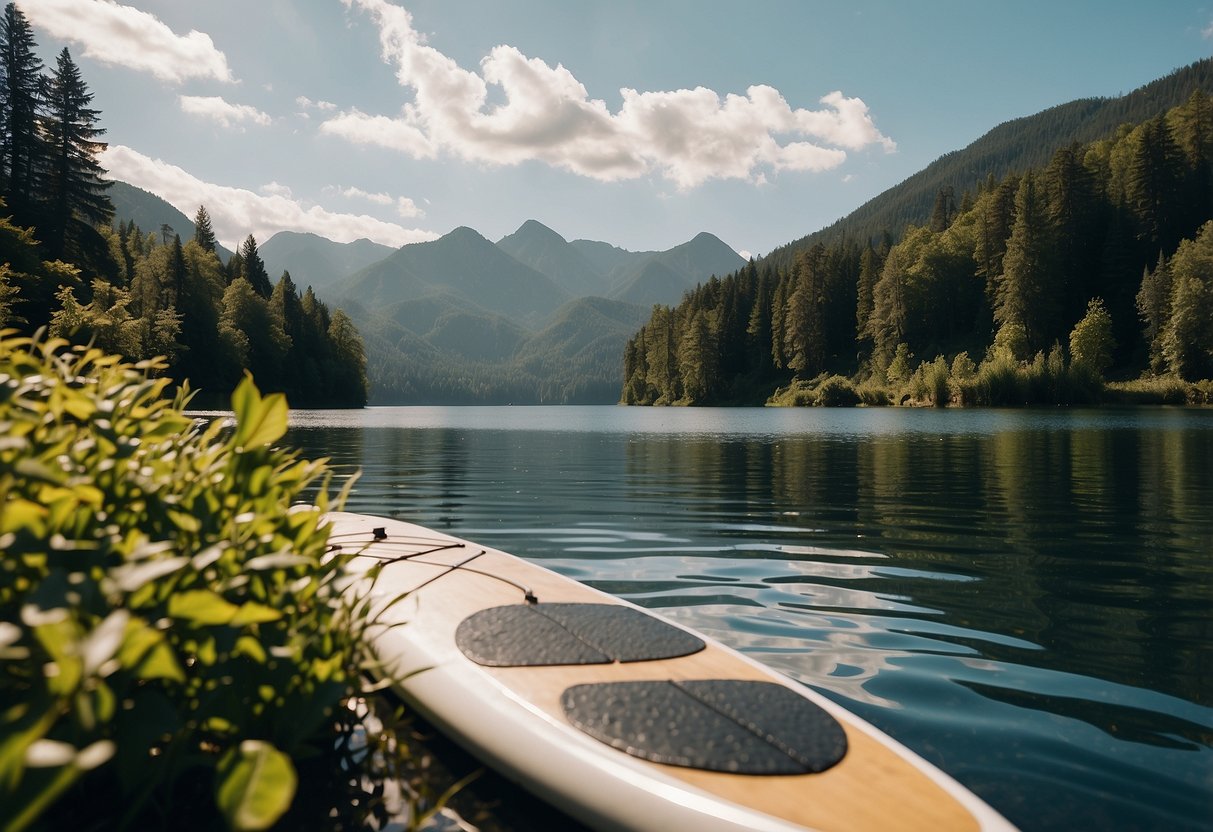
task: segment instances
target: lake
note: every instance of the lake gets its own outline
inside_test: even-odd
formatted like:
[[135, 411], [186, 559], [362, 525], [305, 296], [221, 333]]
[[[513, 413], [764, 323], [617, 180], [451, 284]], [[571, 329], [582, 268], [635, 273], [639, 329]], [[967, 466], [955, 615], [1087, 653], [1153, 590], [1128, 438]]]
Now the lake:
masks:
[[363, 470], [347, 509], [405, 519], [504, 549], [703, 631], [818, 690], [878, 726], [965, 784], [1023, 829], [1213, 829], [1213, 410], [667, 409], [603, 407], [405, 407], [293, 412], [288, 441], [310, 456], [329, 456], [339, 471]]

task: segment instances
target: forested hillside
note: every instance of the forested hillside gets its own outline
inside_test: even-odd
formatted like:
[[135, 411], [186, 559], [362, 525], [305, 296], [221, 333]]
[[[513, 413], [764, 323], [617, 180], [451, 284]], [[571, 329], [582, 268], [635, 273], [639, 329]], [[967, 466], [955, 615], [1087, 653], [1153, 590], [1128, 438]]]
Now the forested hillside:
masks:
[[[183, 213], [157, 195], [122, 181], [110, 181], [105, 190], [113, 206], [114, 222], [133, 223], [140, 228], [170, 238], [178, 235], [187, 240], [195, 236], [196, 230], [194, 222]], [[233, 252], [216, 242], [216, 253], [224, 264], [233, 256]]]
[[[1086, 379], [1108, 372], [1125, 378], [1146, 371], [1188, 380], [1213, 378], [1213, 97], [1198, 89], [1181, 105], [1135, 125], [1122, 125], [1110, 138], [1059, 148], [1045, 165], [999, 178], [991, 176], [960, 207], [938, 200], [928, 223], [908, 226], [900, 236], [873, 243], [844, 237], [799, 250], [788, 267], [771, 258], [701, 287], [675, 308], [659, 307], [625, 349], [624, 403], [654, 404], [762, 401], [775, 387], [836, 372], [900, 390], [916, 376], [942, 375], [942, 387], [914, 397], [945, 403], [950, 399], [998, 399], [984, 374], [1013, 373], [1037, 362], [1040, 376], [1056, 387], [1071, 366], [1082, 367]], [[1065, 390], [1015, 391], [1035, 400], [1061, 400]], [[966, 381], [981, 377], [986, 388], [963, 393]]]
[[873, 242], [890, 232], [895, 238], [910, 224], [925, 225], [941, 197], [959, 207], [966, 193], [972, 195], [992, 176], [999, 180], [1047, 165], [1055, 151], [1074, 142], [1085, 144], [1111, 136], [1120, 125], [1141, 123], [1185, 102], [1195, 89], [1213, 95], [1213, 58], [1195, 63], [1127, 94], [1113, 98], [1090, 98], [1069, 102], [1038, 113], [1001, 124], [964, 149], [945, 154], [929, 166], [871, 200], [832, 225], [776, 249], [764, 258], [777, 268], [790, 268], [796, 253], [820, 242], [828, 244], [844, 238]]
[[29, 23], [15, 4], [9, 2], [0, 21], [0, 47], [4, 70], [0, 82], [0, 200], [0, 241], [0, 326], [31, 332], [46, 326], [52, 335], [96, 345], [135, 360], [166, 355], [172, 377], [203, 391], [199, 403], [224, 401], [248, 369], [263, 391], [285, 391], [294, 405], [360, 406], [366, 402], [365, 360], [361, 338], [349, 318], [339, 310], [332, 313], [309, 291], [300, 294], [287, 273], [272, 284], [251, 234], [225, 267], [216, 253], [217, 244], [205, 208], [198, 208], [192, 238], [186, 242], [169, 226], [142, 230], [132, 221], [110, 226], [114, 209], [97, 155], [104, 148], [98, 110], [91, 108], [92, 96], [66, 48], [61, 51], [54, 67], [47, 73], [34, 51], [36, 45]]

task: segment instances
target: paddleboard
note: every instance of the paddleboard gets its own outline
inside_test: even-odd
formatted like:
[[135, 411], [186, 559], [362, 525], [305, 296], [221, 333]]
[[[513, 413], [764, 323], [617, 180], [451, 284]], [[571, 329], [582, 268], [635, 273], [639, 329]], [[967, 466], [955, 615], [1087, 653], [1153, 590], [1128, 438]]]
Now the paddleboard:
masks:
[[491, 768], [590, 827], [602, 830], [695, 830], [699, 832], [755, 832], [899, 830], [1012, 830], [1007, 821], [956, 781], [868, 723], [814, 691], [697, 632], [505, 552], [399, 520], [349, 513], [328, 514], [332, 552], [368, 576], [349, 591], [372, 601], [378, 617], [370, 635], [386, 679], [410, 706]]

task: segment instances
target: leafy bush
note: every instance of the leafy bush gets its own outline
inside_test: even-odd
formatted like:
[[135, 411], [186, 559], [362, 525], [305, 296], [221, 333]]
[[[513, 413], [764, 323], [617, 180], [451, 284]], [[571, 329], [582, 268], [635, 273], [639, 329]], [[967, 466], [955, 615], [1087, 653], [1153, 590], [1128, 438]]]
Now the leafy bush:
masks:
[[951, 397], [949, 382], [949, 366], [945, 358], [940, 354], [931, 362], [922, 362], [915, 371], [909, 382], [909, 395], [913, 401], [929, 403], [937, 407], [947, 407]]
[[982, 363], [978, 369], [975, 387], [975, 403], [991, 406], [1017, 406], [1025, 403], [1024, 385], [1019, 365], [1008, 353], [999, 353]]
[[860, 403], [867, 406], [890, 406], [892, 399], [891, 393], [887, 386], [882, 384], [877, 379], [872, 378], [855, 386], [855, 391]]
[[817, 406], [826, 407], [847, 407], [854, 406], [859, 403], [859, 397], [850, 381], [845, 377], [838, 375], [833, 375], [823, 380], [817, 388], [814, 401]]
[[[232, 396], [235, 426], [217, 421], [202, 429], [183, 413], [185, 394], [169, 402], [160, 360], [130, 364], [99, 350], [0, 332], [0, 723], [0, 828], [20, 830], [37, 822], [55, 827], [161, 826], [214, 828], [219, 817], [232, 829], [266, 829], [284, 814], [295, 795], [301, 760], [344, 754], [325, 776], [341, 788], [356, 786], [376, 755], [350, 750], [350, 705], [358, 696], [365, 661], [363, 609], [343, 600], [344, 562], [326, 558], [329, 470], [272, 446], [286, 431], [287, 407], [282, 395], [261, 396], [247, 376]], [[306, 488], [318, 491], [316, 508], [289, 510]]]

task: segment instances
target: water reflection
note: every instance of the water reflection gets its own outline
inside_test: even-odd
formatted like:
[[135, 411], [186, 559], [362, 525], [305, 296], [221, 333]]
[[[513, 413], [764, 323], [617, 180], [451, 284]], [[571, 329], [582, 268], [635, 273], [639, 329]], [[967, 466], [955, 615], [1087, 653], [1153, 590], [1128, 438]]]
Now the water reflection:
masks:
[[1213, 784], [1213, 411], [891, 411], [651, 410], [604, 408], [399, 408], [338, 414], [297, 413], [289, 439], [310, 455], [329, 455], [344, 470], [363, 469], [350, 509], [397, 516], [499, 546], [668, 615], [748, 652], [843, 702], [970, 785], [1024, 828], [1209, 828]]

